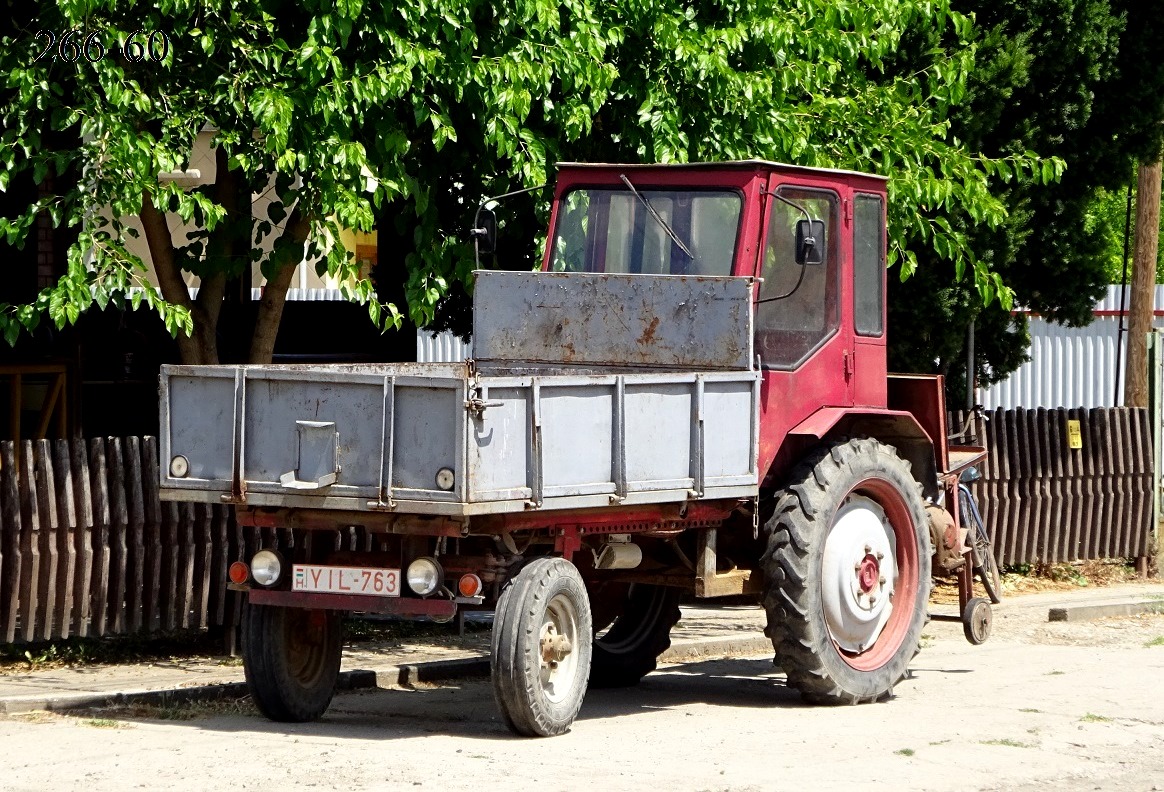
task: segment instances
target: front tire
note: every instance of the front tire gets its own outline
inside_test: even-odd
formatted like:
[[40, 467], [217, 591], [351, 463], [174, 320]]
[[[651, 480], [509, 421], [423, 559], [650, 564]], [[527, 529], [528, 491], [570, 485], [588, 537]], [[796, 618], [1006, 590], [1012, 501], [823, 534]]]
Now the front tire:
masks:
[[591, 617], [585, 585], [575, 567], [562, 558], [537, 558], [524, 567], [506, 584], [497, 606], [492, 637], [492, 681], [495, 700], [507, 726], [515, 733], [524, 736], [552, 736], [567, 732], [577, 716], [586, 691], [591, 659]]
[[821, 448], [795, 470], [768, 523], [769, 545], [762, 562], [767, 581], [765, 604], [776, 663], [786, 671], [789, 681], [809, 702], [831, 704], [870, 702], [886, 697], [908, 671], [908, 664], [919, 648], [930, 588], [931, 554], [927, 521], [919, 487], [906, 464], [892, 448], [872, 439], [855, 439]]
[[251, 696], [260, 712], [272, 720], [282, 722], [304, 722], [318, 719], [326, 711], [334, 694], [339, 672], [342, 650], [341, 614], [337, 611], [313, 610], [248, 604], [243, 634], [243, 656], [245, 676]]

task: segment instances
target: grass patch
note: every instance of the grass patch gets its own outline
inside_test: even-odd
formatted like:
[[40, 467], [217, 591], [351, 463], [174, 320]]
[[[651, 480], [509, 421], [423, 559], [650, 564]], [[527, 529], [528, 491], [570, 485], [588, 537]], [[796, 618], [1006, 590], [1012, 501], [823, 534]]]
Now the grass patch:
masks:
[[981, 741], [979, 742], [983, 745], [1022, 748], [1032, 748], [1037, 746], [1032, 743], [1027, 743], [1007, 738], [996, 739]]
[[1091, 713], [1087, 713], [1079, 719], [1081, 722], [1090, 723], [1104, 723], [1111, 722], [1111, 718]]
[[1160, 635], [1162, 636], [1157, 636], [1150, 640], [1144, 643], [1144, 647], [1149, 648], [1157, 646], [1164, 646], [1164, 635]]
[[1042, 711], [1036, 708], [1020, 708], [1018, 712], [1029, 713], [1041, 713]]
[[903, 748], [894, 752], [895, 754], [904, 756], [909, 757], [915, 755], [915, 750], [908, 748]]
[[946, 740], [933, 741], [928, 744], [931, 746], [937, 746], [949, 743], [951, 741], [948, 739], [944, 739]]
[[84, 725], [96, 728], [120, 728], [125, 725], [116, 720], [105, 718], [95, 718], [83, 721]]
[[1058, 675], [1062, 675], [1066, 672], [1059, 670], [1051, 670], [1053, 671], [1046, 672], [1045, 675], [1053, 676]]
[[256, 716], [257, 712], [248, 696], [237, 699], [222, 699], [207, 701], [196, 701], [158, 705], [150, 704], [135, 704], [117, 705], [100, 709], [96, 713], [101, 716], [100, 721], [118, 724], [128, 720], [144, 720], [187, 721], [214, 717], [239, 715], [244, 716]]

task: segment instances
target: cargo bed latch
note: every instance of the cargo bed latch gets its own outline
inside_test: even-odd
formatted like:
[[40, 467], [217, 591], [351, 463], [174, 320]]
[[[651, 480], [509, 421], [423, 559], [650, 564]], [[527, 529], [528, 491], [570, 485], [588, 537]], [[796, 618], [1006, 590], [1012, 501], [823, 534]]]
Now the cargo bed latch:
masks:
[[478, 397], [473, 397], [464, 402], [465, 409], [476, 416], [480, 416], [486, 408], [503, 406], [503, 402], [499, 401], [487, 401]]

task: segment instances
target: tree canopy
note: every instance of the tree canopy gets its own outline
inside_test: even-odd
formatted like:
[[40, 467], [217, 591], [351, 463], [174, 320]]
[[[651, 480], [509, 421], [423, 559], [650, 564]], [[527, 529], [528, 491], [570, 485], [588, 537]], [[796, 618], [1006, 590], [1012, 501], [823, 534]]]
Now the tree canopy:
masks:
[[[944, 1], [877, 0], [853, 5], [827, 0], [752, 1], [430, 0], [389, 4], [347, 1], [227, 0], [210, 5], [189, 0], [75, 0], [35, 4], [0, 41], [0, 91], [6, 99], [0, 118], [0, 189], [24, 178], [38, 186], [37, 201], [0, 224], [9, 244], [20, 244], [41, 214], [79, 230], [64, 277], [28, 305], [0, 305], [0, 328], [10, 340], [46, 313], [59, 326], [95, 303], [143, 301], [160, 311], [189, 362], [212, 362], [218, 304], [228, 281], [256, 260], [267, 278], [251, 359], [268, 358], [292, 267], [305, 256], [330, 273], [359, 278], [338, 231], [380, 227], [383, 267], [375, 277], [404, 279], [408, 315], [427, 325], [452, 284], [467, 282], [473, 259], [463, 235], [479, 196], [539, 184], [559, 159], [678, 161], [757, 157], [809, 165], [871, 170], [890, 176], [890, 257], [904, 277], [932, 261], [944, 262], [958, 279], [968, 272], [976, 301], [1010, 304], [1010, 292], [993, 259], [972, 242], [975, 229], [1007, 228], [1006, 185], [1051, 183], [1061, 175], [1062, 160], [1037, 156], [1035, 146], [977, 147], [954, 135], [951, 121], [972, 87], [978, 35], [971, 19]], [[216, 183], [191, 190], [158, 175], [187, 169], [194, 137], [213, 129]], [[546, 203], [531, 197], [516, 214], [526, 242], [513, 248], [507, 266], [530, 265]], [[162, 291], [143, 288], [146, 265], [127, 248], [130, 216], [140, 218]], [[360, 278], [352, 292], [381, 324], [396, 322], [403, 307], [383, 303], [370, 281]], [[166, 34], [166, 53], [127, 51], [155, 31]], [[172, 243], [169, 224], [179, 218], [199, 228], [182, 243]], [[248, 195], [273, 195], [267, 215], [250, 217]], [[57, 58], [35, 57], [46, 44], [38, 29], [57, 34]], [[181, 279], [183, 270], [202, 279], [197, 299], [190, 298]], [[61, 38], [76, 30], [77, 58]]]
[[[1159, 155], [1164, 118], [1164, 63], [1159, 42], [1164, 34], [1164, 16], [1150, 5], [1126, 0], [1040, 0], [1036, 2], [990, 2], [955, 0], [954, 7], [977, 18], [979, 57], [964, 100], [952, 115], [952, 132], [973, 149], [994, 157], [1032, 149], [1061, 158], [1067, 167], [1060, 181], [1048, 184], [994, 182], [990, 188], [1007, 205], [1008, 222], [988, 229], [971, 217], [954, 215], [951, 220], [966, 233], [973, 253], [1013, 288], [1016, 302], [1048, 318], [1074, 326], [1091, 322], [1092, 306], [1121, 267], [1125, 211], [1124, 187], [1135, 179], [1135, 162]], [[1028, 341], [1026, 320], [997, 304], [985, 304], [954, 276], [948, 263], [926, 250], [920, 268], [924, 275], [891, 288], [891, 364], [906, 370], [935, 370], [952, 375], [962, 389], [967, 325], [976, 320], [976, 364], [979, 383], [988, 384], [1006, 376], [1024, 361]], [[924, 32], [913, 46], [923, 52], [940, 39], [940, 34]], [[903, 333], [909, 343], [895, 342]]]

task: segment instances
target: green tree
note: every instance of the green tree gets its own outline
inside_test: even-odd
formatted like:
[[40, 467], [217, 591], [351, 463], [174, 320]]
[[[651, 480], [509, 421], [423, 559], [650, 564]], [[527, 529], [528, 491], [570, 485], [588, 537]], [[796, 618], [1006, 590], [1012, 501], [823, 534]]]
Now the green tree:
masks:
[[[965, 103], [953, 114], [953, 133], [970, 147], [995, 157], [1028, 150], [1062, 158], [1067, 167], [1060, 181], [1051, 185], [998, 180], [990, 186], [1008, 208], [1008, 222], [988, 229], [969, 216], [953, 217], [957, 227], [964, 230], [976, 257], [985, 261], [1014, 291], [1016, 301], [1046, 317], [1074, 326], [1090, 322], [1092, 305], [1111, 281], [1113, 245], [1122, 258], [1123, 187], [1134, 175], [1134, 162], [1159, 147], [1164, 111], [1164, 63], [1157, 43], [1164, 32], [1164, 16], [1146, 4], [1114, 0], [1049, 0], [997, 3], [962, 0], [954, 4], [963, 12], [975, 14], [980, 26], [979, 62], [971, 78]], [[999, 381], [1024, 361], [1027, 342], [1026, 318], [970, 298], [969, 289], [941, 259], [927, 256], [923, 264], [936, 278], [892, 284], [891, 293], [891, 364], [900, 369], [943, 372], [951, 376], [954, 399], [964, 389], [965, 341], [968, 324], [976, 321], [976, 369], [980, 385]], [[914, 40], [915, 49], [924, 51], [935, 43], [935, 34], [925, 30]]]
[[[210, 7], [190, 0], [40, 2], [15, 35], [0, 39], [0, 68], [5, 96], [0, 143], [3, 183], [30, 178], [43, 192], [36, 203], [0, 226], [10, 243], [20, 243], [40, 213], [81, 229], [65, 277], [31, 304], [0, 306], [0, 323], [9, 340], [46, 312], [56, 324], [72, 321], [93, 302], [123, 301], [146, 271], [126, 247], [126, 217], [140, 215], [162, 291], [134, 290], [128, 300], [155, 306], [179, 337], [184, 361], [213, 362], [218, 306], [227, 281], [258, 260], [268, 280], [250, 359], [268, 359], [292, 268], [304, 255], [332, 274], [357, 275], [339, 228], [370, 229], [378, 219], [387, 263], [377, 275], [386, 294], [389, 279], [404, 279], [409, 313], [421, 325], [435, 320], [439, 301], [455, 283], [467, 283], [473, 259], [463, 233], [479, 196], [543, 182], [552, 163], [562, 158], [667, 161], [759, 157], [812, 165], [875, 170], [890, 175], [891, 257], [907, 276], [916, 270], [920, 255], [947, 263], [957, 276], [970, 272], [976, 301], [1009, 303], [1010, 291], [954, 219], [967, 218], [983, 228], [1001, 228], [1008, 215], [993, 178], [1042, 183], [1056, 179], [1062, 163], [1018, 150], [987, 157], [950, 136], [950, 113], [963, 102], [974, 64], [973, 24], [944, 0], [923, 3], [886, 0], [850, 5], [823, 0], [679, 2], [675, 0], [455, 1], [397, 4], [225, 0]], [[193, 138], [207, 123], [214, 128], [218, 182], [196, 191], [158, 180], [158, 174], [186, 168]], [[95, 31], [107, 55], [96, 59], [36, 60], [36, 29]], [[536, 257], [536, 225], [545, 218], [545, 202], [531, 197], [515, 214], [519, 239], [502, 264], [528, 267]], [[165, 58], [132, 62], [123, 55], [138, 29], [164, 32], [170, 45]], [[370, 282], [361, 279], [354, 292], [381, 324], [399, 320], [397, 306], [382, 304]], [[933, 31], [938, 43], [919, 52], [908, 70], [897, 69], [899, 51], [917, 29]], [[278, 197], [268, 218], [238, 210], [250, 193], [270, 189]], [[175, 215], [202, 228], [183, 244], [172, 244], [165, 221]], [[74, 189], [49, 189], [47, 178], [70, 170], [80, 175]], [[180, 277], [183, 270], [203, 278], [197, 300], [189, 299]], [[102, 207], [112, 207], [112, 221], [95, 221]]]

